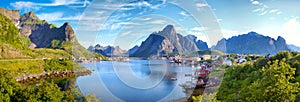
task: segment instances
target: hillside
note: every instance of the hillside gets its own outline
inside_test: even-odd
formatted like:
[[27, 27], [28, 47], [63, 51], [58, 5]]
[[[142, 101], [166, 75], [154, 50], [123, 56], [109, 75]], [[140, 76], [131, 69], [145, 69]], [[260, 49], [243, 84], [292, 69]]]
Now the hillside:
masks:
[[[285, 52], [280, 52], [268, 59], [263, 57], [256, 60], [252, 63], [246, 63], [242, 65], [234, 65], [226, 68], [226, 72], [225, 72], [223, 80], [218, 91], [216, 95], [217, 100], [226, 102], [231, 101], [242, 101], [251, 102], [256, 101], [263, 102], [261, 101], [281, 102], [285, 101], [296, 102], [300, 101], [299, 87], [300, 77], [300, 66], [299, 62], [300, 60], [300, 56], [298, 53], [283, 51]], [[240, 97], [235, 97], [238, 95]]]
[[25, 57], [27, 56], [22, 53], [22, 50], [26, 50], [28, 48], [25, 46], [28, 46], [30, 42], [29, 39], [28, 39], [24, 37], [19, 34], [18, 30], [13, 23], [13, 22], [6, 17], [4, 15], [0, 14], [0, 50], [0, 59], [3, 58], [12, 58], [21, 57]]
[[[19, 32], [18, 29], [15, 32], [15, 34], [23, 35], [21, 36], [24, 40], [24, 37], [30, 40], [28, 41], [22, 40], [25, 41], [27, 45], [23, 45], [23, 47], [28, 47], [34, 49], [44, 48], [48, 48], [60, 50], [63, 50], [69, 54], [68, 56], [72, 56], [75, 58], [87, 58], [102, 57], [101, 55], [90, 52], [78, 43], [75, 33], [73, 29], [69, 23], [65, 23], [60, 27], [55, 26], [54, 24], [50, 24], [45, 20], [41, 20], [36, 16], [34, 12], [30, 12], [26, 13], [21, 16], [19, 15], [19, 11], [17, 10], [8, 10], [1, 8], [0, 13], [5, 15], [8, 19], [12, 20], [12, 26], [15, 26], [15, 28], [19, 28]], [[26, 54], [31, 54], [35, 55], [30, 51], [25, 51]], [[5, 48], [11, 48], [7, 45], [4, 44], [0, 46], [5, 46]], [[21, 56], [20, 54], [17, 56]], [[15, 16], [10, 16], [13, 15]], [[46, 50], [48, 49], [43, 49]], [[58, 57], [60, 56], [55, 56]]]

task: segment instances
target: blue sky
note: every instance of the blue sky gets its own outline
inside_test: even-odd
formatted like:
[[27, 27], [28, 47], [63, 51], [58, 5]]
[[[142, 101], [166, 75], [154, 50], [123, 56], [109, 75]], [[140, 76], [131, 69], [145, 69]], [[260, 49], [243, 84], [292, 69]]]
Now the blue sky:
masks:
[[174, 25], [177, 32], [183, 35], [192, 34], [198, 36], [198, 39], [207, 41], [210, 46], [215, 44], [220, 39], [224, 37], [227, 38], [252, 31], [275, 38], [275, 40], [279, 35], [285, 38], [288, 44], [292, 44], [300, 46], [300, 42], [298, 41], [300, 32], [300, 9], [297, 8], [300, 3], [300, 0], [150, 0], [146, 1], [122, 0], [24, 0], [20, 1], [14, 0], [3, 0], [0, 6], [9, 9], [16, 9], [20, 10], [22, 14], [33, 10], [40, 19], [44, 19], [51, 23], [61, 26], [65, 22], [69, 22], [73, 27], [80, 43], [86, 47], [95, 44], [119, 46], [124, 49], [128, 49], [146, 39], [148, 35], [153, 32], [162, 30], [166, 25], [170, 24]]

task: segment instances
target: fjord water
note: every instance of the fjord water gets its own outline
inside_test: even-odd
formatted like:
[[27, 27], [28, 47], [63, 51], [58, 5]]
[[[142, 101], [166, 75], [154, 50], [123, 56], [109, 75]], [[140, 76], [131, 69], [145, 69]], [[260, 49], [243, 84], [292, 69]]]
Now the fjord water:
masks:
[[[82, 76], [78, 78], [76, 84], [84, 95], [89, 94], [94, 94], [103, 102], [116, 102], [120, 101], [133, 102], [143, 102], [166, 101], [170, 101], [181, 98], [186, 97], [183, 89], [178, 85], [187, 81], [191, 81], [191, 77], [185, 77], [184, 74], [187, 73], [192, 73], [192, 67], [176, 64], [171, 64], [164, 60], [131, 60], [127, 62], [109, 61], [105, 61], [89, 63], [81, 63], [81, 65], [93, 71], [92, 75], [86, 76]], [[178, 78], [174, 81], [169, 78]]]

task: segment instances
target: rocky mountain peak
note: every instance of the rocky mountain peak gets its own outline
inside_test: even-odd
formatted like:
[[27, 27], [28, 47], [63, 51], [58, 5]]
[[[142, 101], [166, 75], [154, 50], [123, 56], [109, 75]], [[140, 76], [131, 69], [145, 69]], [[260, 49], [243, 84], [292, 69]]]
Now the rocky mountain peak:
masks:
[[185, 36], [186, 38], [192, 41], [196, 41], [197, 39], [198, 38], [194, 35], [188, 34], [190, 35]]
[[162, 30], [164, 36], [165, 35], [176, 35], [177, 34], [175, 29], [173, 25], [168, 25]]
[[180, 34], [176, 33], [175, 27], [172, 25], [167, 25], [167, 26], [162, 29], [164, 30], [157, 32], [159, 33], [153, 33], [139, 46], [137, 51], [131, 51], [134, 53], [128, 53], [133, 57], [148, 57], [152, 56], [163, 55], [175, 52], [177, 53], [184, 54], [184, 53], [197, 51], [199, 50], [195, 42], [197, 41], [192, 41], [189, 39], [185, 37]]
[[21, 16], [20, 21], [23, 22], [30, 21], [31, 22], [36, 21], [40, 21], [38, 17], [36, 16], [34, 12], [31, 11], [31, 12], [26, 13]]
[[67, 22], [65, 22], [61, 27], [67, 28], [65, 27], [71, 28], [71, 25]]
[[285, 43], [285, 39], [283, 37], [279, 36], [278, 35], [277, 41], [284, 41]]
[[250, 34], [255, 35], [259, 33], [252, 31], [247, 33]]
[[67, 22], [63, 24], [64, 25], [59, 28], [60, 29], [64, 32], [64, 33], [66, 37], [65, 40], [71, 42], [77, 42], [75, 34], [73, 29], [69, 23]]

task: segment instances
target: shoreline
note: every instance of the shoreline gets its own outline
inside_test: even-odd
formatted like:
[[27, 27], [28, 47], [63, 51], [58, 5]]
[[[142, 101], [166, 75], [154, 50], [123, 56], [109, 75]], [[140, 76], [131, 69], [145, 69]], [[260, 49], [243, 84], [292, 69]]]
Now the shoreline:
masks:
[[43, 71], [42, 73], [38, 74], [26, 74], [16, 77], [15, 79], [17, 82], [24, 83], [35, 81], [36, 81], [47, 78], [60, 78], [73, 77], [82, 76], [89, 75], [93, 72], [87, 69], [86, 70], [76, 71], [68, 71], [64, 70], [60, 71], [55, 71], [47, 72]]

